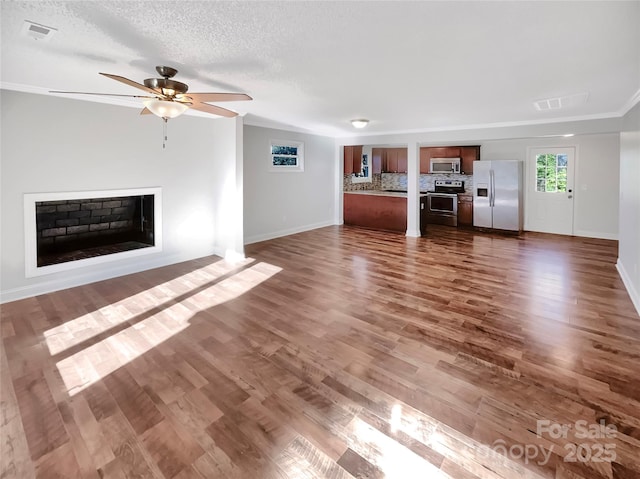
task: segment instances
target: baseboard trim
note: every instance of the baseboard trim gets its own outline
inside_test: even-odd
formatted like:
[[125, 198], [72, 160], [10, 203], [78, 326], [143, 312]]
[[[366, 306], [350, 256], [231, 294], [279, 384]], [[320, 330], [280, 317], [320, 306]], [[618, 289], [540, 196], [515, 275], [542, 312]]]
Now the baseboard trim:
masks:
[[127, 264], [119, 265], [97, 271], [93, 271], [72, 275], [66, 272], [65, 277], [42, 281], [33, 284], [0, 291], [0, 304], [6, 303], [39, 295], [79, 286], [152, 269], [212, 255], [221, 256], [219, 251], [210, 250], [189, 254], [177, 254], [155, 258], [150, 258], [146, 261], [127, 262]]
[[618, 235], [614, 233], [607, 233], [590, 231], [580, 230], [576, 230], [574, 234], [575, 236], [592, 238], [603, 239], [614, 240], [618, 240]]
[[336, 223], [332, 220], [321, 222], [302, 226], [273, 232], [259, 235], [256, 235], [245, 238], [244, 244], [246, 245], [269, 240], [281, 237], [313, 230], [316, 229], [329, 226], [334, 226]]
[[635, 288], [631, 279], [623, 265], [618, 258], [616, 265], [616, 269], [617, 269], [625, 287], [638, 314], [640, 317], [640, 293]]

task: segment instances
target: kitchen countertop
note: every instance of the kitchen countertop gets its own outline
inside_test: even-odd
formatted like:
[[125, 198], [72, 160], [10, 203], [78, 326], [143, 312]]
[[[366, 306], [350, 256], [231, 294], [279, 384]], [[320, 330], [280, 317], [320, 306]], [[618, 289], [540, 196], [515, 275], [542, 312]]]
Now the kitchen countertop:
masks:
[[[345, 191], [342, 193], [349, 194], [371, 195], [374, 196], [383, 196], [398, 197], [407, 198], [407, 192], [403, 192], [380, 190], [358, 190], [356, 191]], [[420, 197], [427, 196], [427, 194], [423, 192], [420, 192]]]

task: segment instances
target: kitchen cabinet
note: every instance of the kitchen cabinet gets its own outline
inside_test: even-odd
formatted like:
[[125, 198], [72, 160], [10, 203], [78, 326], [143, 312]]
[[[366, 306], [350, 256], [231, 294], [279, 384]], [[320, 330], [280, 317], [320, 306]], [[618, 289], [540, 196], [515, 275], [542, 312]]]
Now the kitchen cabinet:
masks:
[[460, 158], [461, 154], [461, 147], [420, 147], [420, 174], [426, 174], [430, 173], [430, 162], [431, 158]]
[[461, 147], [429, 147], [430, 153], [429, 158], [459, 158], [461, 154]]
[[465, 146], [461, 148], [461, 173], [469, 175], [473, 174], [473, 162], [480, 160], [480, 146]]
[[397, 152], [398, 170], [396, 170], [400, 173], [407, 173], [408, 169], [408, 152], [407, 148], [396, 148]]
[[461, 173], [468, 175], [473, 174], [473, 161], [480, 160], [480, 146], [461, 146], [456, 147], [420, 147], [420, 174], [428, 174], [430, 171], [430, 162], [431, 158], [461, 158]]
[[458, 203], [457, 222], [458, 226], [473, 226], [473, 196], [469, 195], [462, 195], [458, 194]]
[[391, 148], [385, 148], [384, 155], [383, 172], [397, 173], [398, 169], [397, 152]]
[[[407, 199], [406, 195], [369, 194], [357, 192], [345, 192], [343, 196], [343, 218], [344, 224], [379, 230], [392, 231], [406, 233], [407, 225]], [[427, 198], [424, 194], [420, 199], [420, 232], [424, 235], [426, 231], [426, 206]]]
[[355, 173], [360, 173], [362, 170], [362, 153], [363, 145], [357, 145], [355, 146], [344, 146], [344, 150], [343, 154], [344, 160], [344, 174], [347, 175]]
[[408, 157], [408, 153], [407, 148], [384, 148], [383, 165], [383, 171], [391, 173], [407, 173]]
[[420, 150], [420, 174], [426, 174], [430, 173], [430, 148], [422, 147]]
[[382, 171], [382, 167], [384, 155], [384, 148], [372, 148], [372, 174], [380, 174]]

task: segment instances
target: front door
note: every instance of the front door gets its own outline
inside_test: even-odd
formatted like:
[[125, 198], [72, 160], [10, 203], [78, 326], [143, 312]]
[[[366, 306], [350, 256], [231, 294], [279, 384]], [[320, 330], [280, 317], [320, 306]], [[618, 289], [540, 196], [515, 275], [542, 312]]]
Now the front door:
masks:
[[528, 153], [527, 168], [527, 203], [525, 215], [525, 230], [568, 235], [573, 235], [573, 224], [574, 208], [573, 204], [574, 188], [575, 148], [531, 148]]

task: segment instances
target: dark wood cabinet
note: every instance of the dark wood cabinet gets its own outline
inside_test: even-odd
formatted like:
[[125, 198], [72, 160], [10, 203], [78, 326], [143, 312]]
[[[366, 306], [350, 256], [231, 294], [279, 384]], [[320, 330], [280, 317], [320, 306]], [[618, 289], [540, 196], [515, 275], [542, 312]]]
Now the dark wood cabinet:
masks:
[[343, 154], [344, 158], [344, 174], [347, 175], [355, 173], [360, 173], [362, 170], [362, 155], [363, 145], [357, 145], [355, 146], [344, 146], [344, 150]]
[[461, 154], [461, 147], [429, 147], [430, 153], [430, 158], [459, 158]]
[[379, 174], [383, 171], [382, 169], [384, 154], [384, 148], [372, 148], [372, 174]]
[[344, 224], [364, 227], [374, 229], [390, 231], [395, 231], [405, 233], [407, 226], [407, 198], [379, 195], [370, 195], [344, 192], [343, 199]]
[[480, 160], [480, 146], [465, 146], [461, 148], [461, 172], [468, 175], [473, 174], [473, 162]]
[[397, 151], [392, 148], [385, 148], [384, 155], [384, 166], [383, 171], [391, 173], [397, 173], [398, 169], [398, 160]]
[[426, 174], [430, 173], [430, 162], [431, 158], [460, 158], [461, 152], [461, 147], [422, 147], [420, 150], [420, 174]]
[[461, 173], [469, 175], [473, 174], [473, 161], [480, 160], [480, 146], [464, 146], [460, 147], [420, 147], [420, 174], [428, 174], [430, 171], [430, 162], [431, 158], [461, 158]]
[[430, 160], [431, 156], [430, 148], [422, 147], [420, 150], [420, 174], [426, 174], [430, 173]]
[[397, 148], [397, 173], [407, 173], [408, 169], [408, 152], [407, 148]]
[[383, 148], [383, 172], [396, 173], [407, 173], [408, 159], [408, 152], [407, 148]]
[[344, 168], [344, 174], [349, 175], [353, 173], [353, 146], [344, 146], [343, 150]]
[[470, 195], [458, 195], [458, 203], [457, 222], [458, 226], [473, 226], [473, 197]]
[[[345, 192], [343, 196], [343, 212], [344, 224], [374, 229], [406, 233], [407, 227], [407, 196], [394, 196], [362, 194]], [[422, 235], [426, 234], [427, 222], [427, 196], [420, 196], [420, 230]]]

